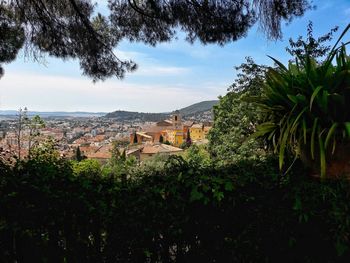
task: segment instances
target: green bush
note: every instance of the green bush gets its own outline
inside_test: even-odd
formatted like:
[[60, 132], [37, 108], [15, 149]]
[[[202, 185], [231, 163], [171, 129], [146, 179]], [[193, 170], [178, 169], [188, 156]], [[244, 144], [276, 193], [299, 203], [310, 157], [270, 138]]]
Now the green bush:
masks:
[[331, 161], [337, 150], [344, 143], [349, 143], [350, 131], [350, 113], [349, 108], [350, 94], [349, 90], [350, 78], [350, 60], [344, 45], [336, 47], [340, 40], [350, 27], [349, 24], [323, 63], [318, 64], [307, 49], [304, 56], [298, 56], [295, 63], [289, 63], [288, 68], [278, 61], [273, 59], [279, 68], [269, 70], [262, 96], [257, 99], [257, 104], [262, 110], [266, 117], [266, 121], [258, 127], [256, 135], [265, 137], [279, 154], [279, 165], [281, 169], [284, 163], [285, 150], [289, 148], [297, 156], [303, 156], [311, 162], [317, 163], [322, 178], [326, 178], [326, 163]]
[[156, 170], [139, 168], [138, 176], [129, 176], [125, 183], [111, 177], [97, 176], [74, 172], [70, 163], [58, 158], [54, 160], [33, 159], [11, 169], [4, 165], [0, 166], [0, 262], [7, 262], [347, 262], [350, 258], [349, 244], [350, 218], [350, 202], [349, 182], [333, 181], [321, 184], [303, 175], [304, 168], [299, 164], [295, 165], [290, 176], [280, 176], [276, 158], [270, 157], [260, 160], [243, 160], [231, 166], [214, 166], [196, 167], [178, 156], [172, 156], [162, 161], [163, 166]]

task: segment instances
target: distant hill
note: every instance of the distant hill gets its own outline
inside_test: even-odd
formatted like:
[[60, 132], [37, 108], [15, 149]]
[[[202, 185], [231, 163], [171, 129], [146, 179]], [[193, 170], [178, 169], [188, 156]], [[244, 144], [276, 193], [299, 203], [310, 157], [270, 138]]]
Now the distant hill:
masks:
[[211, 100], [213, 101], [204, 101], [197, 103], [194, 104], [187, 107], [183, 108], [179, 110], [183, 117], [184, 117], [207, 111], [211, 111], [214, 105], [215, 105], [220, 101], [216, 100]]
[[[28, 111], [27, 115], [29, 116], [33, 116], [38, 115], [43, 118], [52, 117], [100, 117], [105, 115], [107, 113], [101, 112], [46, 112], [32, 111]], [[7, 116], [12, 117], [17, 115], [19, 111], [11, 110], [0, 110], [0, 116]]]
[[[158, 121], [170, 118], [173, 112], [163, 113], [149, 113], [126, 111], [119, 111], [121, 110], [109, 113], [99, 112], [48, 112], [28, 111], [28, 116], [33, 116], [38, 115], [43, 118], [68, 117], [99, 117], [112, 118], [118, 121], [132, 120], [149, 121]], [[184, 119], [194, 119], [199, 121], [203, 119], [207, 120], [206, 119], [210, 118], [212, 108], [220, 101], [217, 100], [210, 101], [203, 101], [178, 110], [181, 114]], [[12, 110], [0, 110], [0, 118], [12, 118], [18, 114], [18, 111]]]
[[[111, 118], [115, 119], [119, 121], [129, 120], [150, 121], [158, 121], [170, 118], [172, 113], [144, 113], [140, 112], [122, 111], [115, 111], [105, 115], [105, 118]], [[180, 109], [179, 110], [181, 114], [184, 119], [189, 119], [202, 116], [203, 114], [210, 115], [213, 106], [217, 104], [219, 100], [214, 100], [212, 101], [205, 101], [194, 104], [184, 108]]]
[[118, 110], [107, 114], [103, 117], [108, 118], [112, 118], [117, 120], [118, 121], [132, 120], [147, 121], [159, 121], [167, 118], [171, 115], [168, 113], [144, 113], [140, 112], [122, 111]]

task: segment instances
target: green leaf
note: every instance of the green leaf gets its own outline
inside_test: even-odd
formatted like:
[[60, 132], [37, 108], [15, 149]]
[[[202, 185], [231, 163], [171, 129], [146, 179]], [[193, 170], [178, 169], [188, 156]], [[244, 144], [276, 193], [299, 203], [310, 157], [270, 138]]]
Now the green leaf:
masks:
[[281, 171], [284, 163], [284, 154], [287, 142], [287, 140], [289, 136], [289, 130], [290, 130], [288, 126], [285, 131], [284, 130], [282, 140], [280, 144], [279, 161], [279, 167]]
[[329, 142], [335, 131], [338, 125], [338, 123], [333, 123], [333, 124], [329, 130], [325, 141], [325, 149], [329, 148], [328, 147]]
[[307, 142], [307, 132], [306, 121], [304, 117], [303, 119], [303, 132], [304, 142], [305, 146]]
[[274, 61], [278, 66], [286, 72], [288, 72], [288, 70], [281, 62], [274, 58], [268, 55], [268, 57]]
[[297, 96], [292, 95], [288, 94], [287, 96], [293, 103], [297, 104], [298, 102]]
[[297, 211], [302, 209], [302, 204], [301, 200], [299, 196], [296, 196], [295, 201], [293, 208], [293, 210], [296, 210]]
[[322, 138], [322, 136], [319, 136], [319, 141], [318, 139], [319, 144], [320, 156], [320, 160], [321, 176], [321, 180], [324, 180], [326, 176], [326, 159], [325, 150]]
[[310, 148], [311, 152], [311, 157], [314, 161], [314, 154], [315, 138], [316, 128], [317, 126], [318, 118], [315, 118], [313, 125], [311, 137], [311, 150]]
[[324, 86], [318, 86], [314, 91], [311, 97], [310, 102], [310, 111], [311, 111], [313, 103], [313, 102], [315, 98], [319, 92], [323, 87]]
[[307, 107], [305, 107], [298, 115], [294, 121], [292, 126], [291, 130], [294, 131], [294, 129], [302, 115], [307, 109]]
[[348, 136], [350, 137], [350, 122], [345, 122], [345, 128]]
[[205, 196], [202, 193], [198, 192], [198, 190], [199, 189], [195, 188], [191, 191], [190, 200], [191, 202], [199, 200], [200, 200]]
[[232, 191], [234, 188], [232, 182], [226, 182], [225, 185], [224, 189], [227, 191]]

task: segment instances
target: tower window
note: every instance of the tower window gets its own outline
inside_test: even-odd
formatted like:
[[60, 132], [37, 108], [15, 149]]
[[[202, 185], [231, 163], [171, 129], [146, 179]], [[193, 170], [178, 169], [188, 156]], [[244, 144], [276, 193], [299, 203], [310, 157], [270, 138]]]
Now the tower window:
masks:
[[177, 121], [177, 116], [175, 116], [175, 121]]

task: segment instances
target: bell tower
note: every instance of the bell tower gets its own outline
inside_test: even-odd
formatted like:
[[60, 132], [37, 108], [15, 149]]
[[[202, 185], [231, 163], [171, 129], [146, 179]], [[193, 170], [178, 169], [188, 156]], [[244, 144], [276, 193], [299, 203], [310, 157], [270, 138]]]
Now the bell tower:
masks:
[[182, 124], [181, 115], [179, 111], [177, 110], [176, 110], [173, 115], [172, 118], [172, 123], [174, 128], [177, 129], [181, 129]]

